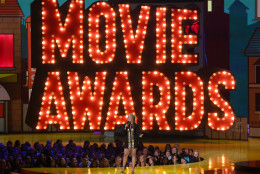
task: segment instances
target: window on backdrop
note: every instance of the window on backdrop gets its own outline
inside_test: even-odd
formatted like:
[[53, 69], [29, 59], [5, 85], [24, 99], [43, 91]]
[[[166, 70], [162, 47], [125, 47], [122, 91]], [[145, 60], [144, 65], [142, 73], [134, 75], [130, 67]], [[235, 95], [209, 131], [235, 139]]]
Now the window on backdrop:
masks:
[[258, 112], [260, 111], [260, 93], [256, 93], [255, 96], [255, 102], [256, 108], [255, 106], [255, 111]]
[[256, 66], [256, 70], [255, 75], [257, 85], [258, 84], [260, 84], [260, 66]]
[[4, 104], [1, 104], [0, 102], [0, 118], [3, 118], [4, 116]]
[[256, 6], [255, 13], [257, 19], [260, 18], [260, 0], [256, 0], [255, 3], [256, 1], [255, 8]]
[[212, 0], [208, 0], [208, 12], [212, 12]]
[[0, 68], [3, 68], [14, 67], [14, 49], [13, 38], [13, 34], [0, 34]]

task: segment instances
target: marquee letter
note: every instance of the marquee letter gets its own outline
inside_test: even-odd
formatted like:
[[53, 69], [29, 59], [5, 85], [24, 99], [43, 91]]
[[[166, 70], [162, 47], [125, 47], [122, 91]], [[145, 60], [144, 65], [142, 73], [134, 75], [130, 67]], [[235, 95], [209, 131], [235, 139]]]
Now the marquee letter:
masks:
[[[201, 123], [202, 117], [203, 119], [204, 109], [204, 94], [203, 83], [199, 76], [196, 74], [192, 72], [188, 71], [189, 72], [176, 72], [175, 75], [175, 130], [181, 130], [179, 131], [188, 130], [192, 130], [198, 128], [198, 127]], [[192, 113], [188, 116], [186, 116], [186, 103], [185, 105], [186, 97], [186, 92], [185, 87], [188, 86], [192, 89], [193, 97], [193, 109]]]
[[147, 30], [148, 20], [149, 22], [150, 7], [148, 6], [141, 6], [141, 9], [138, 22], [137, 28], [135, 32], [133, 30], [131, 17], [130, 12], [130, 5], [128, 4], [121, 4], [119, 5], [119, 9], [121, 20], [121, 24], [124, 40], [126, 55], [127, 63], [141, 63], [141, 59], [143, 51], [145, 38]]
[[126, 71], [124, 72], [117, 72], [116, 75], [115, 80], [113, 83], [113, 87], [112, 94], [110, 100], [109, 107], [107, 115], [106, 124], [104, 129], [106, 130], [115, 129], [115, 125], [118, 124], [122, 124], [126, 123], [127, 119], [127, 117], [125, 116], [118, 116], [118, 110], [120, 99], [122, 99], [125, 112], [126, 115], [133, 113], [135, 113], [134, 109], [134, 105], [132, 97], [131, 90], [129, 83], [128, 77], [128, 73]]
[[72, 0], [69, 9], [68, 14], [65, 20], [65, 24], [63, 25], [57, 5], [57, 0], [43, 0], [42, 3], [42, 49], [43, 53], [42, 58], [42, 64], [55, 64], [55, 46], [57, 43], [61, 57], [66, 58], [67, 54], [72, 41], [72, 48], [73, 52], [72, 57], [73, 63], [78, 63], [83, 64], [83, 0]]
[[[61, 84], [60, 78], [59, 76], [59, 72], [49, 72], [48, 75], [47, 80], [45, 83], [44, 93], [42, 99], [41, 107], [40, 109], [38, 121], [36, 129], [47, 129], [47, 125], [55, 124], [59, 124], [60, 125], [60, 129], [70, 129], [69, 122], [67, 114], [65, 102], [63, 94], [63, 90]], [[57, 114], [58, 115], [51, 115], [50, 111], [52, 102], [53, 101], [56, 108]]]
[[83, 82], [82, 88], [81, 86], [80, 88], [79, 81], [79, 77], [77, 73], [75, 72], [68, 72], [68, 80], [70, 91], [70, 96], [72, 109], [72, 113], [74, 122], [74, 129], [84, 129], [86, 118], [89, 120], [90, 130], [100, 129], [100, 125], [102, 113], [103, 99], [105, 87], [106, 73], [107, 72], [97, 72], [95, 79], [93, 93], [91, 87], [91, 83], [88, 77], [86, 76]]
[[156, 62], [157, 64], [162, 63], [166, 63], [166, 8], [164, 7], [160, 7], [156, 8]]
[[198, 55], [196, 54], [184, 54], [182, 53], [183, 49], [183, 45], [187, 44], [191, 45], [194, 44], [196, 45], [198, 41], [197, 36], [198, 35], [183, 35], [183, 31], [182, 22], [184, 20], [196, 20], [198, 19], [198, 15], [196, 10], [178, 9], [172, 9], [172, 22], [171, 26], [172, 36], [171, 42], [172, 52], [171, 56], [172, 58], [172, 63], [184, 63], [182, 64], [189, 63], [197, 63], [197, 59]]
[[[151, 72], [143, 72], [142, 82], [143, 88], [143, 94], [142, 98], [143, 102], [143, 109], [142, 113], [143, 117], [143, 125], [142, 129], [145, 130], [152, 130], [153, 128], [153, 116], [155, 116], [157, 122], [159, 127], [159, 130], [170, 130], [167, 120], [165, 115], [169, 107], [170, 101], [170, 83], [167, 77], [162, 73], [155, 71]], [[160, 92], [160, 99], [158, 103], [154, 105], [153, 88], [154, 85], [158, 87]]]
[[210, 78], [208, 88], [210, 100], [218, 107], [224, 112], [224, 117], [220, 118], [217, 112], [208, 114], [208, 125], [214, 130], [219, 130], [224, 131], [228, 129], [233, 125], [235, 118], [234, 112], [229, 103], [222, 98], [219, 92], [218, 86], [221, 84], [225, 86], [225, 89], [230, 89], [234, 90], [235, 88], [235, 81], [234, 77], [231, 73], [224, 71], [218, 71], [220, 72], [213, 73], [213, 74]]
[[[115, 56], [116, 48], [116, 16], [113, 8], [106, 2], [97, 2], [89, 8], [89, 15], [88, 19], [89, 23], [89, 54], [91, 58], [95, 63], [99, 64], [99, 63], [103, 64], [104, 63], [112, 62]], [[99, 30], [100, 18], [102, 15], [105, 19], [106, 20], [105, 31], [105, 35], [104, 39], [106, 40], [105, 43], [105, 51], [101, 51], [100, 48], [99, 44], [100, 40], [100, 35]]]

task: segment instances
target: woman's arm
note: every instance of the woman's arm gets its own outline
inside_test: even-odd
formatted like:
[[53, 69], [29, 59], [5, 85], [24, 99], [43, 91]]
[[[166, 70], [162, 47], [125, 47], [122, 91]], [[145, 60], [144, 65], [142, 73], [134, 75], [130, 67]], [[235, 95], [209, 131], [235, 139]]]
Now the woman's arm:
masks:
[[123, 134], [125, 137], [127, 134], [127, 124], [128, 123], [124, 124], [123, 129], [124, 127]]
[[138, 123], [137, 125], [136, 123], [136, 135], [141, 138], [143, 135], [144, 134], [141, 134], [139, 127]]

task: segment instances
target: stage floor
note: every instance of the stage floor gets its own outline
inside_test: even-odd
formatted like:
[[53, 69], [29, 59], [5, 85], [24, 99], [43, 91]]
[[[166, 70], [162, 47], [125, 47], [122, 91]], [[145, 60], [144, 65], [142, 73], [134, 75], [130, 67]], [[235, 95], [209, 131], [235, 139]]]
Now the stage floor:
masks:
[[[210, 173], [219, 174], [232, 174], [230, 173], [244, 174], [249, 172], [236, 172], [234, 166], [235, 162], [253, 160], [260, 160], [260, 138], [252, 138], [247, 141], [218, 140], [190, 139], [182, 139], [166, 138], [162, 139], [156, 138], [144, 138], [143, 140], [145, 147], [151, 144], [155, 146], [159, 146], [160, 150], [164, 150], [165, 143], [169, 143], [172, 145], [179, 143], [181, 148], [187, 147], [188, 148], [196, 149], [200, 152], [200, 156], [204, 158], [205, 160], [201, 162], [182, 165], [155, 166], [153, 167], [136, 167], [135, 174], [167, 174], [171, 173], [184, 174]], [[9, 140], [15, 141], [13, 140], [19, 139], [23, 143], [28, 140], [31, 143], [38, 141], [45, 144], [46, 140], [50, 140], [54, 142], [58, 139], [62, 140], [65, 145], [71, 138], [77, 145], [83, 145], [84, 140], [88, 140], [92, 143], [96, 142], [99, 144], [113, 142], [113, 138], [107, 139], [102, 135], [97, 133], [96, 134], [90, 133], [53, 133], [51, 134], [33, 134], [11, 135], [0, 135], [0, 142], [5, 143]], [[23, 170], [29, 173], [51, 173], [64, 174], [73, 173], [102, 174], [119, 174], [122, 168], [29, 168]], [[131, 173], [131, 169], [127, 168], [126, 173]]]

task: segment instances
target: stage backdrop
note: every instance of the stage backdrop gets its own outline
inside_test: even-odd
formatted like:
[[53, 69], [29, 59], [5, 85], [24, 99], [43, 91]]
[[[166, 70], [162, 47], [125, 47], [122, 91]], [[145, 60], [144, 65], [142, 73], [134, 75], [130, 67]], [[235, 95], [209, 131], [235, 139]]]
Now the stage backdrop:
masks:
[[[243, 50], [245, 49], [248, 42], [253, 33], [255, 28], [260, 26], [259, 22], [253, 21], [255, 14], [255, 1], [241, 0], [237, 1], [233, 0], [224, 0], [224, 9], [227, 14], [229, 14], [230, 18], [229, 22], [230, 24], [230, 57], [229, 55], [230, 61], [230, 68], [231, 72], [235, 75], [237, 81], [236, 90], [231, 92], [230, 99], [231, 104], [234, 108], [236, 115], [244, 117], [244, 116], [248, 117], [248, 105], [244, 103], [248, 100], [248, 74], [247, 57], [243, 54]], [[31, 15], [31, 4], [34, 0], [18, 0], [21, 8], [24, 14], [25, 19]], [[87, 8], [96, 0], [85, 0], [85, 8]], [[65, 0], [58, 0], [59, 4], [61, 5], [67, 1]], [[23, 52], [27, 52], [26, 46], [22, 48], [24, 48]], [[243, 20], [247, 20], [244, 22]]]
[[229, 90], [235, 90], [236, 82], [233, 74], [226, 70], [217, 68], [208, 68], [205, 63], [204, 28], [205, 5], [203, 0], [180, 2], [159, 3], [151, 1], [144, 3], [121, 3], [117, 1], [105, 2], [95, 2], [89, 8], [85, 9], [84, 1], [78, 0], [69, 0], [61, 6], [56, 0], [35, 0], [31, 6], [32, 46], [32, 67], [36, 69], [36, 73], [26, 120], [28, 125], [39, 130], [46, 129], [48, 125], [55, 125], [62, 130], [114, 130], [115, 126], [126, 123], [128, 114], [133, 113], [137, 115], [137, 122], [144, 131], [156, 129], [168, 131], [184, 131], [196, 129], [200, 127], [203, 119], [207, 119], [208, 126], [214, 130], [223, 131], [231, 128], [235, 119], [235, 113], [227, 99]]

